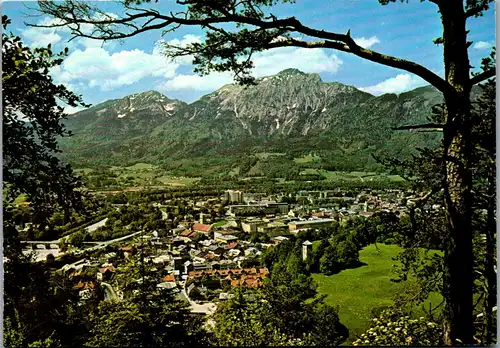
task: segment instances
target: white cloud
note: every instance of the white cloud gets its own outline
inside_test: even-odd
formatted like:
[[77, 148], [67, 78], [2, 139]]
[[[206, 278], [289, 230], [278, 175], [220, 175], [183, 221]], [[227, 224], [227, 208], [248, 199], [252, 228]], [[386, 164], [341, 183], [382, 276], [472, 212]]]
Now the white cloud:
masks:
[[481, 41], [477, 41], [473, 46], [474, 49], [480, 50], [484, 50], [489, 49], [493, 47], [493, 44], [491, 42]]
[[369, 38], [361, 37], [352, 39], [360, 46], [364, 48], [369, 48], [375, 44], [380, 43], [380, 40], [375, 36], [373, 36]]
[[284, 47], [262, 52], [255, 55], [253, 59], [255, 67], [253, 72], [256, 77], [269, 76], [288, 68], [295, 68], [307, 73], [318, 73], [325, 72], [336, 73], [344, 62], [334, 54], [328, 55], [324, 50], [319, 48], [311, 49], [304, 48]]
[[[323, 49], [310, 49], [302, 48], [286, 47], [258, 53], [252, 58], [255, 66], [252, 72], [255, 77], [260, 77], [272, 75], [288, 68], [295, 68], [307, 73], [316, 73], [325, 72], [336, 73], [342, 64], [342, 62], [335, 54], [327, 55]], [[160, 83], [157, 88], [164, 91], [185, 90], [212, 91], [217, 89], [228, 83], [233, 83], [232, 73], [227, 72], [225, 73], [212, 73], [206, 76], [190, 75], [178, 75], [170, 80]]]
[[398, 74], [396, 77], [390, 78], [375, 85], [359, 88], [361, 90], [374, 95], [379, 95], [387, 93], [394, 93], [398, 94], [427, 84], [424, 80], [420, 78], [413, 75], [407, 74]]
[[155, 87], [162, 91], [194, 90], [199, 91], [213, 91], [221, 87], [226, 84], [233, 82], [231, 73], [221, 73], [217, 72], [205, 76], [180, 74], [165, 82], [160, 83]]
[[70, 115], [83, 110], [86, 108], [82, 107], [78, 106], [79, 107], [74, 107], [67, 105], [68, 106], [64, 106], [64, 110], [65, 114]]
[[57, 83], [72, 83], [77, 82], [84, 83], [90, 87], [98, 87], [104, 91], [126, 85], [130, 85], [137, 82], [146, 77], [155, 77], [172, 78], [180, 64], [167, 61], [165, 57], [156, 51], [150, 54], [138, 49], [130, 50], [125, 50], [111, 54], [103, 48], [99, 47], [89, 47], [84, 50], [78, 49], [74, 51], [66, 58], [61, 66], [53, 68], [51, 73]]
[[[164, 40], [159, 40], [157, 43], [155, 48], [153, 52], [156, 54], [161, 54], [165, 55], [165, 45], [170, 45], [180, 47], [185, 47], [190, 44], [195, 43], [201, 43], [201, 38], [202, 37], [190, 34], [185, 34], [182, 39], [173, 39], [167, 42]], [[187, 55], [189, 56], [178, 57], [173, 60], [176, 62], [182, 64], [192, 64], [194, 57], [191, 55]]]
[[61, 41], [62, 37], [52, 28], [41, 28], [31, 27], [20, 31], [23, 38], [29, 42], [29, 46], [33, 48], [34, 47], [45, 47], [49, 45], [49, 44], [53, 45]]

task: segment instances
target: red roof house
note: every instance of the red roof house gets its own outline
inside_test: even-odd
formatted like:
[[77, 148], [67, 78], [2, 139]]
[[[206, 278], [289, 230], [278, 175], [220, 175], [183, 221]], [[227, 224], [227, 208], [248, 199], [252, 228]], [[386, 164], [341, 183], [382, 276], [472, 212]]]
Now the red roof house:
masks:
[[211, 231], [211, 225], [201, 224], [195, 224], [192, 226], [192, 230], [197, 232], [208, 233]]

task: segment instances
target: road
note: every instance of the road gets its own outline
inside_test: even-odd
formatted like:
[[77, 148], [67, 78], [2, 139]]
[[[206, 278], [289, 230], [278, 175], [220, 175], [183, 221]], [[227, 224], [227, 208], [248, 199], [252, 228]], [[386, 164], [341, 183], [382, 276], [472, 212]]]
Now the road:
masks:
[[98, 222], [87, 227], [86, 228], [87, 231], [89, 232], [93, 232], [99, 228], [100, 227], [105, 226], [105, 224], [108, 219], [109, 218], [104, 218], [104, 219]]
[[[144, 232], [145, 231], [140, 231], [125, 236], [106, 241], [96, 242], [90, 242], [87, 244], [97, 244], [94, 246], [89, 248], [77, 250], [74, 254], [79, 255], [86, 252], [101, 249], [105, 247], [110, 244], [131, 238], [135, 236]], [[60, 249], [59, 248], [55, 249], [44, 249], [28, 250], [24, 250], [23, 253], [27, 254], [31, 252], [35, 254], [36, 261], [41, 261], [45, 260], [48, 255], [51, 254], [55, 257], [61, 256], [65, 253], [60, 253]], [[23, 241], [23, 243], [30, 244], [44, 244], [48, 243], [53, 244], [58, 244], [58, 240], [54, 241], [46, 242], [40, 241]]]
[[135, 236], [144, 232], [146, 231], [140, 231], [121, 237], [111, 240], [99, 242], [101, 243], [97, 245], [96, 246], [80, 250], [79, 251], [74, 254], [78, 255], [85, 252], [92, 251], [104, 248], [105, 247], [110, 244], [124, 240], [131, 238]]

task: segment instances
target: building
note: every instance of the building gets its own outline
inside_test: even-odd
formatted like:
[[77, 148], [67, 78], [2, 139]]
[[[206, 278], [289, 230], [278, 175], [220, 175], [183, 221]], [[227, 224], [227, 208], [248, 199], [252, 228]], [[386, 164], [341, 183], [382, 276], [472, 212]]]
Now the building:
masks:
[[242, 230], [247, 233], [252, 233], [257, 232], [258, 228], [266, 225], [266, 222], [259, 219], [254, 219], [256, 220], [252, 220], [242, 221], [241, 224]]
[[301, 229], [317, 228], [321, 228], [328, 227], [336, 220], [332, 219], [316, 219], [314, 220], [302, 221], [298, 221], [290, 223], [288, 226], [290, 231], [293, 231]]
[[229, 243], [237, 240], [238, 238], [236, 236], [232, 235], [221, 235], [217, 237], [215, 237], [215, 241], [217, 242], [224, 243], [228, 244]]
[[224, 192], [224, 200], [228, 202], [235, 203], [242, 203], [243, 201], [243, 192], [234, 190], [228, 190]]
[[312, 245], [313, 245], [310, 241], [306, 240], [302, 245], [303, 245], [302, 252], [303, 261], [305, 261], [312, 253]]
[[191, 229], [196, 232], [202, 233], [210, 238], [212, 238], [213, 234], [211, 225], [201, 224], [197, 223], [199, 224], [194, 224]]
[[233, 216], [237, 215], [238, 211], [246, 210], [250, 209], [261, 210], [266, 214], [287, 214], [289, 207], [287, 203], [258, 203], [260, 204], [255, 204], [233, 205], [229, 206], [228, 214]]

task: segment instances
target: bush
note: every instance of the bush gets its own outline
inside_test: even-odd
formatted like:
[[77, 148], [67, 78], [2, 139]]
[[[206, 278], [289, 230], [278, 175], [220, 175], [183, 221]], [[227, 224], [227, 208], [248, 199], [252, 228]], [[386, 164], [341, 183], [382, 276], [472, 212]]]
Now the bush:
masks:
[[354, 346], [442, 346], [442, 332], [439, 325], [422, 317], [414, 319], [398, 310], [392, 309], [383, 310], [377, 318], [372, 319], [373, 323], [371, 327], [355, 341], [353, 343]]

